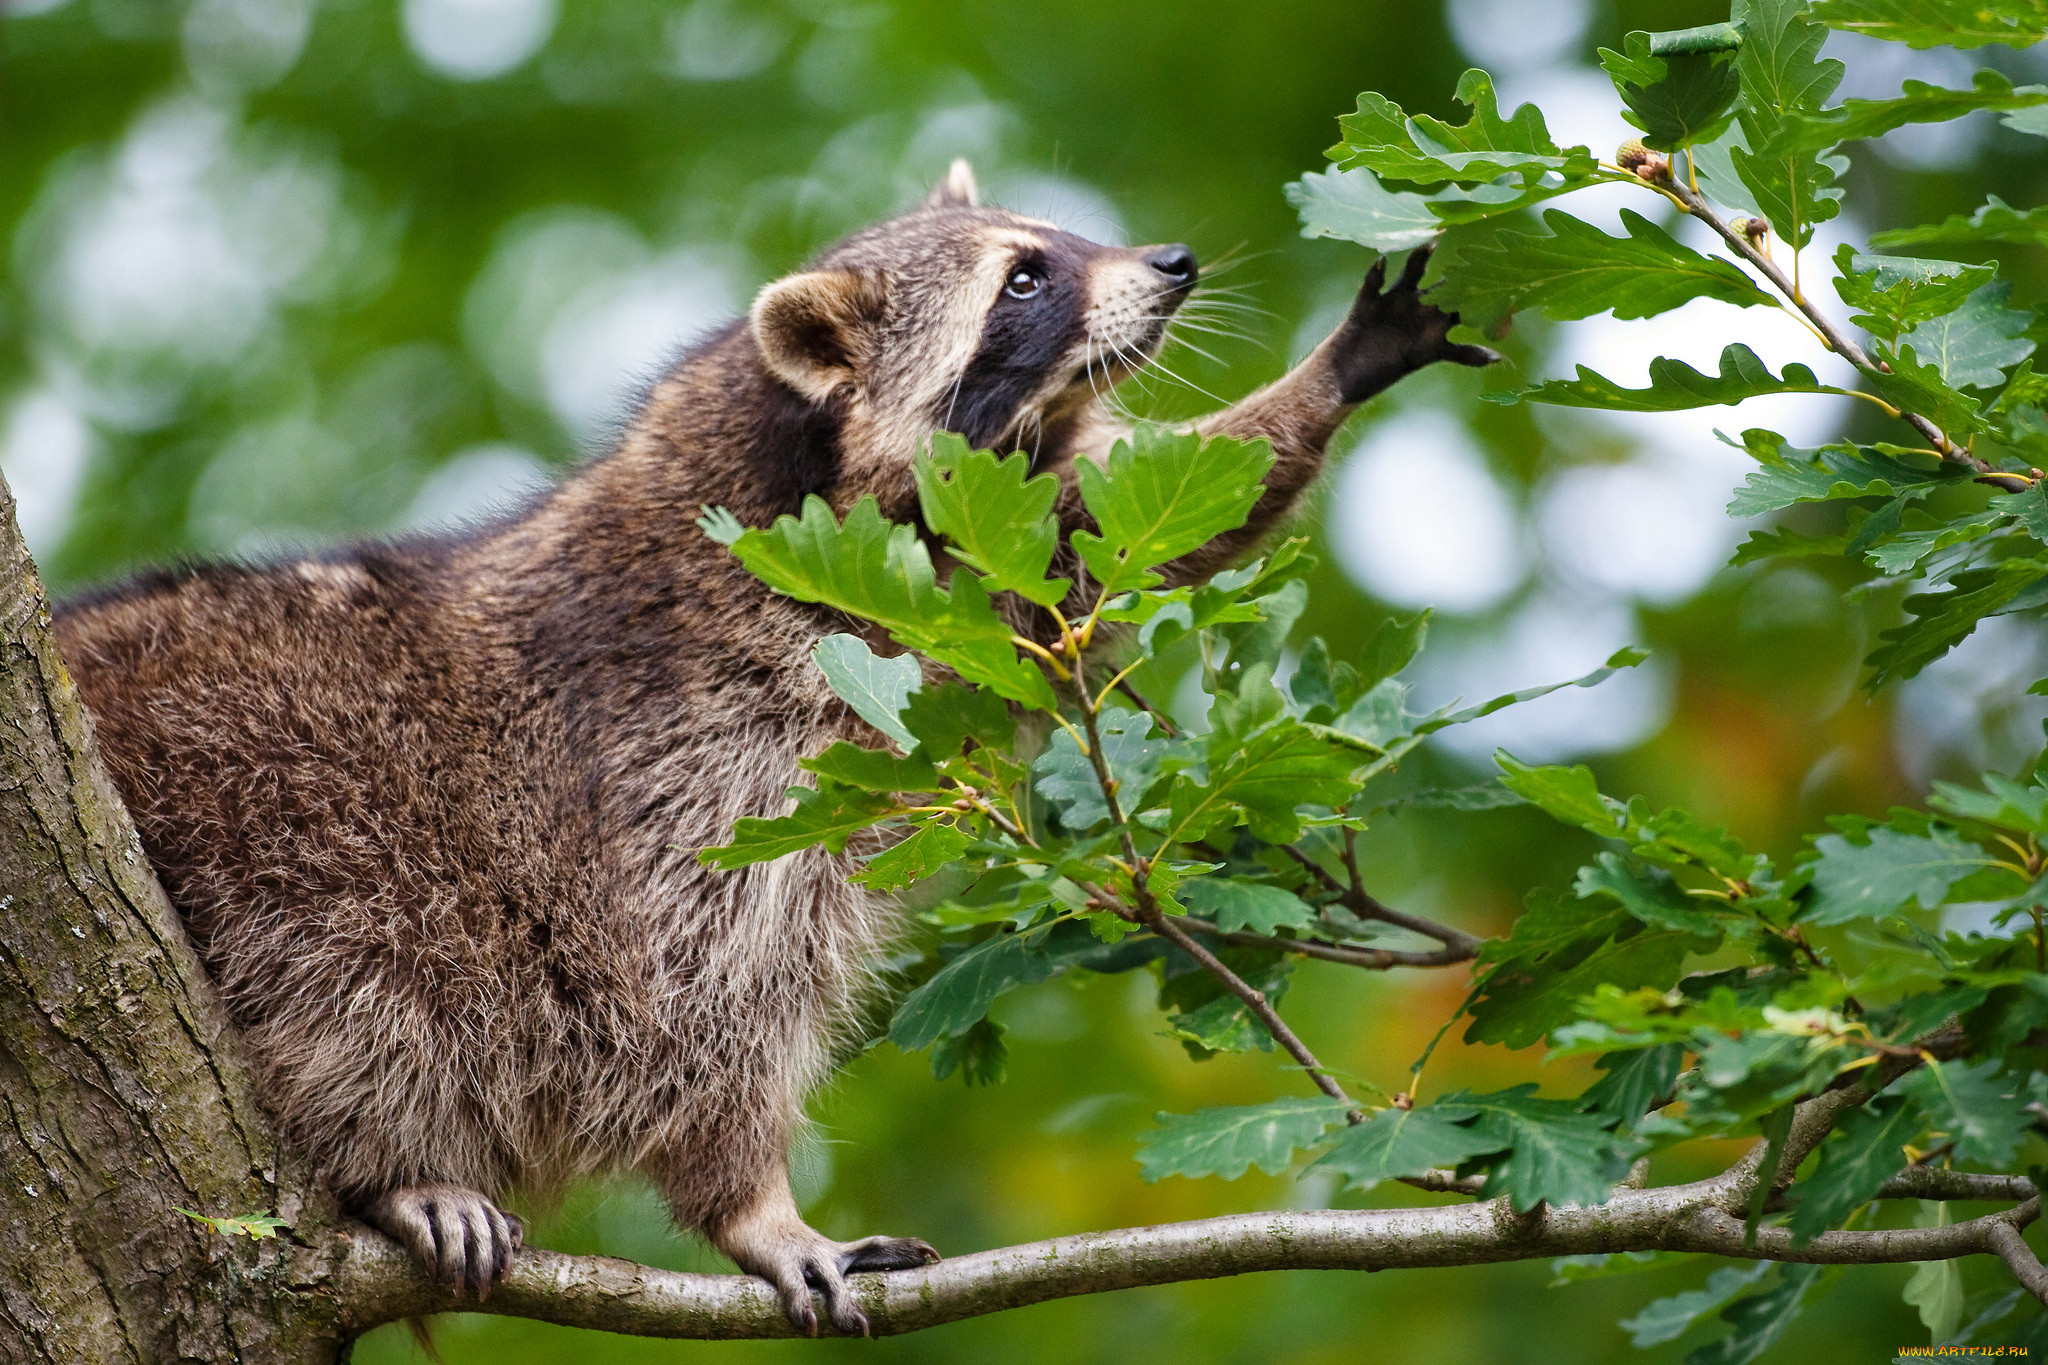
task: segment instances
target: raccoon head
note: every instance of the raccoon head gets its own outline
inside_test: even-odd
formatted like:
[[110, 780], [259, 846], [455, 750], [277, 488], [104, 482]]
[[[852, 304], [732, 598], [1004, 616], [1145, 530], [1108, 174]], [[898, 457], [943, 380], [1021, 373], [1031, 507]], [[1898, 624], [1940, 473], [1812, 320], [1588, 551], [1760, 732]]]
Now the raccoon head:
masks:
[[1179, 244], [1126, 248], [1101, 245], [1042, 221], [979, 205], [973, 172], [958, 160], [919, 209], [853, 235], [824, 253], [809, 270], [767, 285], [750, 310], [751, 331], [769, 370], [792, 391], [839, 414], [841, 465], [831, 500], [844, 506], [868, 492], [896, 505], [908, 490], [908, 457], [933, 430], [955, 431], [976, 448], [1026, 451], [1040, 470], [1070, 456], [1112, 387], [1154, 357], [1199, 274], [1193, 252]]

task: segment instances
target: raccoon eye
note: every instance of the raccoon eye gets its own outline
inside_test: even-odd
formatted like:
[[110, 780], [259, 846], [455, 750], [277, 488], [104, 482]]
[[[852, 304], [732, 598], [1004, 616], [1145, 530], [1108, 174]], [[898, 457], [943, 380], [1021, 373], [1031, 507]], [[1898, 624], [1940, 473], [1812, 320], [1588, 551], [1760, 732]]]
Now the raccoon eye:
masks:
[[1004, 292], [1010, 297], [1021, 300], [1027, 300], [1037, 295], [1043, 286], [1043, 279], [1033, 271], [1020, 268], [1012, 273], [1006, 284]]

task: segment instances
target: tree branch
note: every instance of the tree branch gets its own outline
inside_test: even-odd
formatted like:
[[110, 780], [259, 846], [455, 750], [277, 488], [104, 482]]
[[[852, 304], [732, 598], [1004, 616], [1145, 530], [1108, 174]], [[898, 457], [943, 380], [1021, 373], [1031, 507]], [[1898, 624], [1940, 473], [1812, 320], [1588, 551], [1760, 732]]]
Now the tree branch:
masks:
[[2033, 1182], [2023, 1176], [1964, 1172], [1933, 1167], [1909, 1167], [1883, 1185], [1876, 1196], [1881, 1199], [1979, 1200], [2021, 1202], [2035, 1197], [2037, 1192]]
[[1263, 993], [1245, 981], [1153, 905], [1139, 908], [1140, 918], [1154, 933], [1165, 939], [1215, 976], [1257, 1016], [1276, 1040], [1308, 1073], [1313, 1082], [1327, 1095], [1345, 1104], [1350, 1111], [1352, 1121], [1357, 1122], [1362, 1111], [1276, 1011]]
[[[1375, 1270], [1455, 1266], [1629, 1250], [1692, 1251], [1739, 1258], [1838, 1264], [1868, 1264], [1942, 1260], [1986, 1252], [2012, 1258], [2008, 1245], [2039, 1215], [2038, 1202], [1940, 1228], [1825, 1233], [1796, 1248], [1786, 1228], [1759, 1228], [1754, 1246], [1745, 1245], [1742, 1220], [1721, 1209], [1716, 1180], [1648, 1190], [1619, 1189], [1607, 1205], [1512, 1212], [1500, 1201], [1422, 1209], [1279, 1211], [1078, 1235], [955, 1257], [921, 1269], [849, 1277], [875, 1335], [898, 1334], [1035, 1303], [1118, 1289], [1286, 1269]], [[602, 1257], [572, 1257], [528, 1248], [517, 1256], [507, 1281], [484, 1304], [458, 1299], [430, 1283], [402, 1248], [366, 1228], [353, 1228], [341, 1278], [355, 1331], [426, 1313], [457, 1310], [510, 1314], [563, 1325], [666, 1338], [723, 1339], [794, 1336], [767, 1283], [750, 1277], [681, 1274]]]
[[[1872, 374], [1883, 373], [1882, 369], [1855, 340], [1837, 328], [1821, 309], [1814, 307], [1774, 261], [1718, 215], [1703, 197], [1674, 176], [1657, 185], [1684, 209], [1716, 231], [1738, 255], [1767, 277], [1785, 298], [1795, 306], [1828, 347], [1859, 370]], [[1898, 414], [1924, 436], [1944, 458], [1983, 473], [1991, 472], [1991, 465], [1954, 444], [1940, 427], [1924, 415], [1908, 411]]]
[[1987, 1229], [1986, 1242], [1988, 1249], [2005, 1261], [2023, 1287], [2044, 1303], [2048, 1305], [2048, 1271], [2026, 1242], [2018, 1228], [2010, 1224], [1997, 1224]]

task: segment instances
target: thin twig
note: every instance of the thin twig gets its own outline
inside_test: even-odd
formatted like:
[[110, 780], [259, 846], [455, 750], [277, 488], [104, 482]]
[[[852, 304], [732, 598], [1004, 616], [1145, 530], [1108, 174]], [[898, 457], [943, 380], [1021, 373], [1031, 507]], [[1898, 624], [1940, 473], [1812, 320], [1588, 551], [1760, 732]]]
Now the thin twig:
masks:
[[1971, 1173], [1928, 1166], [1913, 1166], [1899, 1173], [1880, 1188], [1876, 1197], [1882, 1199], [1977, 1200], [2018, 1202], [2035, 1197], [2037, 1191], [2032, 1181], [2020, 1175]]
[[1417, 916], [1392, 909], [1368, 893], [1361, 892], [1345, 896], [1340, 902], [1361, 918], [1375, 919], [1438, 941], [1447, 947], [1463, 951], [1469, 956], [1475, 954], [1483, 942], [1480, 938]]
[[1264, 993], [1250, 985], [1155, 906], [1140, 905], [1139, 916], [1145, 925], [1214, 975], [1256, 1015], [1282, 1047], [1306, 1070], [1322, 1092], [1346, 1105], [1353, 1123], [1363, 1118], [1363, 1112], [1273, 1008]]
[[1448, 949], [1458, 949], [1461, 955], [1448, 961], [1460, 961], [1475, 954], [1484, 940], [1455, 929], [1390, 908], [1366, 891], [1347, 888], [1339, 879], [1297, 845], [1281, 845], [1283, 852], [1321, 881], [1325, 888], [1335, 894], [1337, 902], [1361, 918], [1378, 920], [1440, 942]]
[[1239, 931], [1226, 932], [1209, 922], [1189, 915], [1177, 921], [1188, 929], [1234, 946], [1280, 951], [1372, 970], [1384, 970], [1396, 967], [1432, 967], [1453, 965], [1470, 960], [1477, 955], [1477, 946], [1446, 947], [1426, 952], [1344, 946], [1311, 939], [1286, 939]]
[[1143, 710], [1149, 713], [1164, 735], [1170, 739], [1177, 738], [1181, 735], [1178, 728], [1166, 713], [1150, 704], [1129, 682], [1127, 678], [1120, 678], [1116, 684], [1118, 688]]
[[1328, 891], [1341, 896], [1348, 890], [1340, 881], [1317, 861], [1295, 844], [1282, 845], [1282, 851], [1322, 882]]
[[[1744, 234], [1734, 229], [1696, 192], [1675, 180], [1659, 186], [1689, 213], [1716, 231], [1735, 252], [1763, 274], [1809, 321], [1829, 347], [1858, 370], [1874, 375], [1886, 372], [1855, 340], [1839, 329], [1826, 314], [1808, 302], [1796, 285], [1769, 256], [1759, 251]], [[1921, 414], [1905, 411], [1900, 415], [1926, 438], [1944, 458], [1982, 473], [1991, 471], [1991, 465], [1954, 444], [1937, 424]]]

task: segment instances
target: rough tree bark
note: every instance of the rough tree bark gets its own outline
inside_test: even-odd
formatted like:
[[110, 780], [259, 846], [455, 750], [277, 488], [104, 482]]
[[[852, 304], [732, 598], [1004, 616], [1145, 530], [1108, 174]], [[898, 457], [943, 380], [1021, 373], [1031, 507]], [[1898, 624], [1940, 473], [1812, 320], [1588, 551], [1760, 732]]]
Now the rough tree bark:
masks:
[[43, 588], [15, 524], [13, 496], [0, 484], [0, 1035], [0, 1099], [6, 1110], [1, 1130], [0, 1359], [19, 1361], [269, 1360], [312, 1364], [337, 1360], [343, 1341], [339, 1299], [323, 1282], [322, 1259], [284, 1240], [224, 1239], [176, 1208], [218, 1215], [276, 1212], [314, 1246], [335, 1223], [334, 1210], [282, 1151], [254, 1098], [247, 1071], [177, 917], [145, 860], [129, 816], [96, 756], [90, 720], [54, 647]]
[[[396, 1244], [345, 1218], [279, 1142], [255, 1099], [241, 1051], [96, 755], [89, 720], [51, 640], [46, 599], [0, 480], [0, 1083], [0, 1210], [0, 1362], [259, 1362], [331, 1365], [361, 1332], [403, 1318], [466, 1307], [429, 1283]], [[1993, 1200], [2014, 1206], [1938, 1229], [1827, 1233], [1801, 1248], [1770, 1227], [1745, 1244], [1741, 1215], [1756, 1176], [1754, 1154], [1717, 1178], [1678, 1187], [1619, 1190], [1606, 1206], [1512, 1212], [1500, 1201], [1403, 1210], [1278, 1212], [1090, 1234], [963, 1256], [920, 1270], [854, 1279], [877, 1333], [903, 1332], [1060, 1297], [1263, 1270], [1420, 1268], [1656, 1247], [1779, 1260], [1879, 1263], [1997, 1254], [2030, 1289], [2048, 1299], [2048, 1276], [2019, 1233], [2039, 1215], [2033, 1186], [2023, 1178], [1909, 1170], [1883, 1197]], [[728, 1339], [792, 1334], [767, 1284], [744, 1276], [682, 1275], [618, 1260], [525, 1250], [484, 1310], [646, 1336]], [[1786, 1158], [1794, 1165], [1857, 1095], [1833, 1091], [1803, 1105]], [[290, 1228], [274, 1240], [222, 1235], [181, 1210], [214, 1217], [276, 1213]]]

